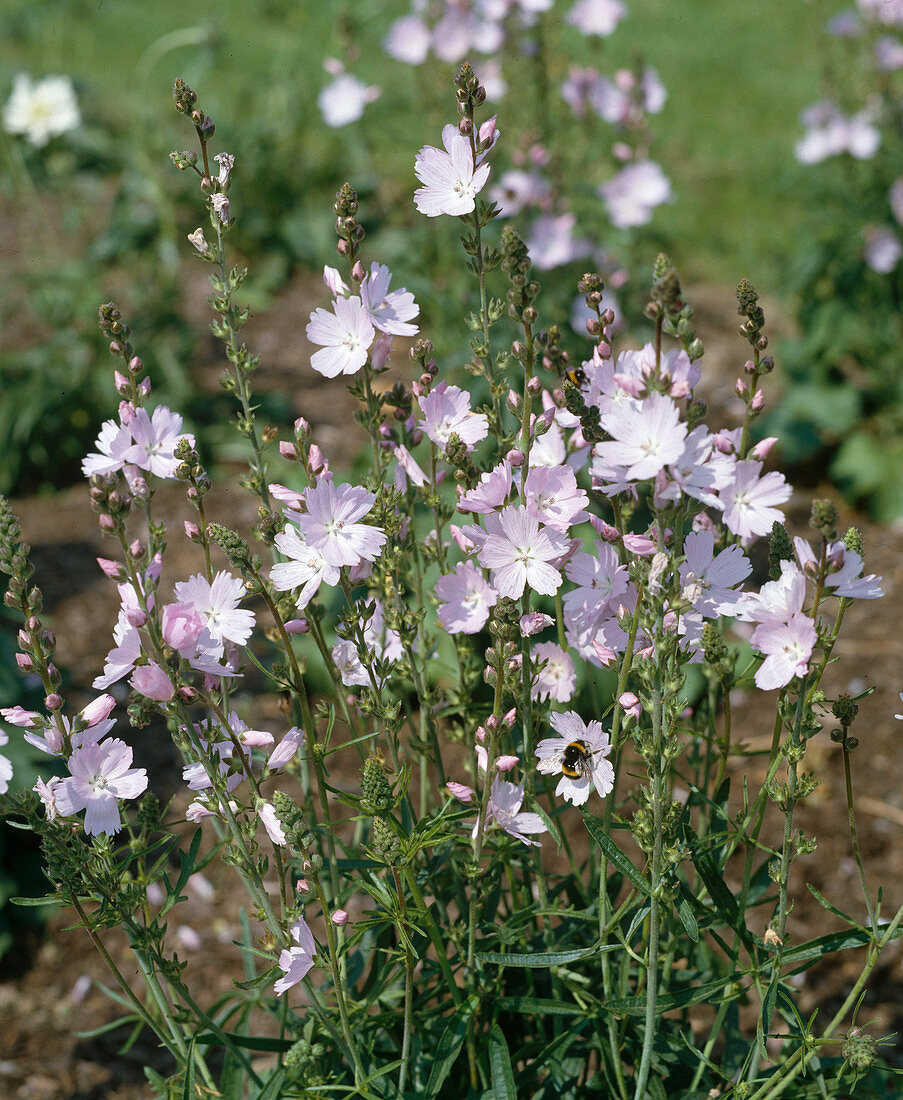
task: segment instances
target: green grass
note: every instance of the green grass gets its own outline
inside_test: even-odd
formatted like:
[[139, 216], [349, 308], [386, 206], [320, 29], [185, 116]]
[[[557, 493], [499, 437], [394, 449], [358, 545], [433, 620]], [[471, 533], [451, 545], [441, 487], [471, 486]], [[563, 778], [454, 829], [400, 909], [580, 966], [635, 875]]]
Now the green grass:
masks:
[[[20, 68], [37, 75], [65, 71], [77, 79], [86, 116], [141, 122], [151, 158], [188, 139], [171, 113], [168, 87], [176, 74], [200, 88], [202, 105], [218, 118], [227, 148], [230, 122], [265, 109], [284, 119], [292, 140], [279, 152], [309, 163], [313, 157], [331, 158], [346, 143], [369, 163], [363, 174], [397, 170], [400, 181], [409, 176], [413, 152], [424, 140], [436, 141], [437, 107], [424, 102], [417, 75], [385, 58], [378, 44], [392, 17], [407, 6], [363, 0], [354, 4], [315, 4], [308, 0], [201, 0], [188, 8], [175, 0], [61, 0], [44, 4], [7, 0], [0, 4], [6, 31], [0, 53], [0, 95]], [[686, 278], [732, 283], [744, 273], [763, 286], [776, 286], [781, 258], [806, 213], [794, 192], [793, 142], [800, 136], [799, 110], [817, 97], [827, 42], [823, 24], [844, 5], [841, 0], [758, 0], [629, 0], [630, 16], [598, 51], [600, 68], [629, 64], [637, 51], [659, 70], [670, 95], [662, 116], [652, 121], [659, 136], [653, 151], [673, 179], [677, 200], [657, 214], [654, 224]], [[369, 110], [364, 125], [325, 135], [314, 100], [323, 80], [322, 57], [342, 54], [341, 26], [349, 26], [363, 49], [354, 71], [385, 86], [382, 102]], [[330, 180], [328, 164], [321, 176], [324, 190], [341, 179]], [[565, 28], [553, 25], [547, 29], [553, 41]], [[502, 126], [511, 105], [501, 104]], [[594, 44], [583, 43], [588, 61]]]

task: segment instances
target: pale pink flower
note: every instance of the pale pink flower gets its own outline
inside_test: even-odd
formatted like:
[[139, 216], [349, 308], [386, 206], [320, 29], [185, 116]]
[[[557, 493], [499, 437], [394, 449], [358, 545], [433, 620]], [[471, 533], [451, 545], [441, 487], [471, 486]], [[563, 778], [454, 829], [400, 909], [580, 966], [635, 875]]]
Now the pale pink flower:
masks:
[[418, 15], [408, 15], [394, 21], [382, 43], [384, 51], [397, 60], [410, 65], [421, 65], [426, 59], [429, 52], [431, 38], [429, 29]]
[[182, 431], [182, 416], [161, 405], [156, 408], [151, 417], [144, 408], [138, 409], [129, 426], [134, 443], [124, 453], [124, 460], [161, 478], [174, 478], [179, 463], [172, 452], [182, 439], [186, 439], [192, 448], [195, 444], [194, 435]]
[[429, 394], [419, 398], [423, 418], [418, 425], [433, 443], [445, 448], [452, 434], [457, 435], [469, 450], [488, 435], [488, 419], [485, 414], [472, 412], [470, 405], [470, 396], [466, 391], [442, 381]]
[[303, 609], [317, 593], [322, 583], [332, 586], [338, 585], [340, 578], [339, 566], [329, 564], [321, 550], [308, 545], [294, 526], [290, 524], [275, 536], [275, 547], [290, 560], [272, 565], [269, 575], [276, 591], [289, 591], [296, 588], [300, 589], [296, 599], [296, 605], [299, 610]]
[[136, 666], [129, 682], [136, 691], [147, 698], [157, 701], [166, 702], [172, 699], [175, 693], [175, 689], [167, 673], [154, 661], [143, 665]]
[[130, 428], [112, 419], [103, 423], [95, 445], [96, 451], [88, 454], [82, 462], [82, 471], [85, 477], [110, 474], [122, 469], [127, 460], [126, 455], [133, 442]]
[[569, 701], [573, 696], [576, 686], [576, 674], [573, 660], [565, 650], [555, 642], [541, 642], [534, 646], [531, 655], [534, 667], [543, 666], [536, 675], [531, 691], [531, 697], [539, 700], [550, 699], [562, 703]]
[[547, 831], [539, 814], [531, 812], [522, 812], [520, 808], [524, 798], [524, 787], [498, 778], [493, 779], [486, 816], [486, 827], [493, 820], [510, 835], [526, 845], [539, 846], [540, 842], [529, 839], [529, 834], [535, 834]]
[[541, 207], [550, 193], [550, 184], [537, 171], [509, 170], [500, 177], [498, 182], [490, 191], [490, 198], [499, 205], [503, 217], [507, 218], [514, 217], [527, 207]]
[[651, 161], [637, 161], [627, 165], [598, 189], [598, 194], [605, 202], [612, 225], [618, 228], [638, 227], [647, 224], [658, 206], [673, 199], [670, 182], [659, 165]]
[[56, 799], [56, 790], [63, 781], [61, 776], [52, 776], [46, 783], [39, 776], [33, 790], [39, 797], [44, 806], [46, 819], [53, 822], [58, 814]]
[[282, 951], [278, 961], [283, 976], [274, 983], [274, 990], [279, 997], [288, 989], [300, 982], [312, 967], [317, 948], [313, 935], [302, 916], [291, 927], [291, 936], [298, 945]]
[[588, 255], [592, 250], [592, 244], [588, 239], [575, 236], [576, 222], [576, 215], [569, 212], [559, 214], [543, 214], [534, 221], [525, 239], [533, 266], [540, 270], [548, 270], [570, 263], [579, 258]]
[[541, 612], [530, 612], [521, 617], [519, 623], [521, 636], [525, 638], [539, 633], [553, 624], [555, 620], [550, 616]]
[[774, 523], [783, 521], [783, 513], [775, 506], [785, 502], [791, 497], [792, 489], [782, 474], [776, 471], [761, 475], [762, 463], [754, 460], [736, 461], [732, 482], [719, 493], [724, 506], [723, 519], [729, 530], [742, 539], [748, 539], [769, 534]]
[[[552, 713], [549, 717], [550, 724], [560, 736], [540, 741], [536, 749], [538, 771], [544, 774], [562, 775], [554, 793], [579, 806], [587, 801], [592, 785], [603, 799], [614, 787], [614, 768], [608, 759], [611, 749], [610, 737], [598, 721], [592, 721], [587, 725], [575, 711]], [[575, 743], [584, 751], [572, 758], [567, 747]], [[564, 773], [563, 768], [577, 772], [576, 777]]]
[[809, 617], [800, 612], [793, 613], [787, 622], [764, 622], [757, 627], [750, 640], [751, 645], [765, 655], [766, 659], [755, 674], [755, 684], [762, 690], [773, 690], [787, 685], [792, 678], [805, 676], [817, 635], [814, 624]]
[[340, 73], [334, 80], [320, 90], [317, 99], [317, 104], [326, 125], [332, 128], [339, 128], [357, 120], [361, 117], [367, 105], [379, 98], [381, 91], [377, 86], [367, 86], [350, 73]]
[[[6, 757], [0, 754], [0, 794], [6, 793], [13, 774], [13, 767], [11, 761]], [[0, 746], [8, 744], [9, 736], [5, 731], [0, 730]]]
[[363, 561], [373, 562], [378, 556], [386, 540], [385, 532], [374, 526], [357, 522], [369, 512], [375, 502], [375, 495], [362, 487], [345, 484], [337, 486], [330, 482], [321, 481], [305, 493], [307, 512], [297, 516], [297, 522], [302, 538], [308, 545], [321, 552], [328, 565], [339, 567], [359, 565]]
[[794, 561], [781, 561], [781, 577], [763, 585], [758, 593], [747, 593], [739, 598], [732, 612], [733, 616], [743, 621], [751, 621], [761, 623], [785, 623], [795, 614], [801, 611], [805, 603], [807, 586], [806, 577]]
[[268, 802], [261, 802], [257, 810], [258, 816], [273, 844], [279, 846], [285, 846], [287, 841], [284, 830], [272, 804]]
[[571, 468], [566, 466], [554, 467], [539, 466], [531, 469], [524, 482], [523, 491], [527, 511], [545, 525], [563, 533], [573, 524], [582, 522], [588, 517], [583, 510], [589, 503], [589, 499], [584, 491], [578, 487], [575, 474]]
[[497, 595], [485, 579], [481, 571], [469, 562], [457, 564], [453, 573], [440, 576], [435, 585], [434, 591], [440, 602], [437, 614], [440, 622], [449, 634], [463, 633], [472, 634], [479, 632], [485, 625], [491, 609], [497, 601]]
[[165, 643], [184, 656], [193, 656], [196, 650], [196, 644], [205, 628], [205, 622], [198, 611], [192, 607], [178, 602], [163, 606], [161, 610], [161, 630]]
[[866, 263], [871, 269], [880, 274], [888, 274], [895, 269], [903, 255], [903, 245], [895, 234], [887, 228], [867, 226], [862, 229], [864, 244], [863, 255]]
[[404, 491], [407, 479], [416, 486], [421, 487], [428, 483], [428, 477], [406, 447], [400, 444], [392, 451], [397, 464], [397, 468], [401, 473], [401, 484], [396, 477], [396, 485], [400, 491]]
[[54, 791], [57, 812], [63, 817], [85, 810], [84, 828], [87, 835], [114, 834], [120, 830], [122, 823], [118, 799], [133, 799], [143, 793], [147, 786], [146, 769], [132, 769], [133, 750], [122, 741], [114, 738], [104, 742], [82, 746], [74, 751], [68, 761], [70, 776], [63, 778]]
[[679, 576], [685, 592], [685, 597], [702, 616], [709, 618], [732, 614], [740, 594], [734, 590], [751, 572], [752, 566], [739, 546], [731, 545], [714, 555], [714, 533], [710, 530], [688, 533], [684, 543], [685, 561], [679, 566]]
[[498, 516], [492, 515], [487, 525], [488, 534], [479, 553], [480, 563], [491, 570], [493, 586], [500, 595], [519, 600], [526, 587], [545, 595], [553, 595], [563, 582], [560, 572], [548, 563], [567, 552], [568, 545], [561, 535], [551, 530], [540, 530], [540, 523], [521, 505], [508, 505]]
[[848, 117], [832, 101], [822, 101], [807, 108], [802, 114], [802, 120], [808, 131], [795, 147], [796, 158], [803, 164], [814, 164], [832, 156], [848, 153], [858, 159], [870, 159], [880, 146], [880, 133], [873, 124], [873, 116], [870, 108]]
[[360, 287], [361, 301], [374, 327], [383, 333], [401, 336], [414, 336], [418, 331], [418, 326], [409, 322], [419, 315], [419, 309], [412, 293], [403, 288], [389, 292], [392, 275], [388, 267], [375, 261]]
[[479, 514], [486, 514], [494, 511], [506, 502], [512, 490], [512, 471], [510, 463], [504, 461], [489, 471], [482, 473], [479, 484], [472, 489], [462, 494], [458, 502], [458, 511], [463, 512], [471, 512]]
[[627, 14], [627, 8], [621, 0], [579, 0], [566, 16], [567, 21], [583, 34], [607, 37], [613, 33], [619, 23]]
[[362, 368], [367, 361], [369, 349], [374, 340], [375, 330], [369, 315], [359, 296], [352, 296], [348, 298], [337, 298], [333, 303], [333, 313], [321, 308], [314, 310], [306, 329], [307, 338], [312, 343], [321, 345], [321, 349], [311, 356], [311, 367], [326, 378], [354, 374]]
[[688, 427], [681, 421], [679, 408], [666, 396], [656, 392], [636, 404], [620, 403], [601, 417], [601, 424], [613, 439], [596, 444], [593, 452], [602, 460], [625, 468], [624, 478], [631, 481], [653, 478], [663, 467], [678, 460], [682, 455]]
[[296, 758], [304, 743], [305, 735], [303, 730], [298, 727], [292, 727], [276, 746], [267, 760], [267, 768], [272, 772], [283, 768]]
[[[828, 561], [832, 571], [828, 572], [824, 582], [827, 588], [833, 589], [833, 595], [845, 598], [872, 599], [882, 597], [884, 593], [880, 586], [881, 578], [875, 575], [861, 576], [863, 565], [862, 557], [855, 551], [847, 549], [843, 542], [833, 542], [827, 548]], [[818, 563], [817, 559], [809, 543], [800, 537], [794, 537], [793, 542], [799, 562], [804, 571], [814, 576]]]
[[193, 575], [188, 581], [175, 583], [175, 595], [183, 607], [193, 609], [202, 619], [213, 646], [221, 650], [227, 640], [239, 645], [245, 645], [251, 636], [256, 618], [251, 610], [238, 608], [239, 601], [246, 595], [246, 587], [244, 582], [225, 571], [218, 571], [211, 583], [201, 574]]
[[487, 163], [475, 168], [470, 142], [452, 123], [443, 127], [442, 136], [445, 152], [430, 146], [423, 147], [416, 156], [415, 173], [424, 186], [415, 190], [415, 204], [420, 212], [431, 218], [445, 213], [456, 216], [469, 213], [475, 209], [476, 195], [485, 187], [491, 169]]

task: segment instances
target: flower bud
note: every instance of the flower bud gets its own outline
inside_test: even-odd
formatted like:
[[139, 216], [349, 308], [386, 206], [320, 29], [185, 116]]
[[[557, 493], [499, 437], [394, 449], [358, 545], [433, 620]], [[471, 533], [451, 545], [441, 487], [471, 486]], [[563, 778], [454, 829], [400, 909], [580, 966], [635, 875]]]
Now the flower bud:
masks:
[[343, 909], [336, 909], [331, 916], [331, 920], [333, 924], [339, 927], [345, 926], [349, 920], [349, 914]]
[[45, 705], [48, 710], [59, 710], [62, 706], [62, 699], [57, 693], [49, 693], [45, 699]]

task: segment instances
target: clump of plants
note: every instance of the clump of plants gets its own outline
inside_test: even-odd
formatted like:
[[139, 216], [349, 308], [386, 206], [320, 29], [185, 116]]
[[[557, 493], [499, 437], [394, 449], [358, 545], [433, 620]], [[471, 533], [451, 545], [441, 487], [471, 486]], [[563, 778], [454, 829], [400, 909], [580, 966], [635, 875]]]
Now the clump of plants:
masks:
[[903, 12], [899, 5], [861, 0], [856, 10], [842, 13], [828, 24], [833, 39], [824, 98], [803, 112], [804, 133], [795, 150], [803, 168], [794, 183], [808, 192], [812, 214], [806, 237], [792, 248], [786, 289], [792, 296], [800, 334], [786, 350], [787, 389], [779, 408], [769, 416], [769, 430], [779, 435], [788, 462], [828, 461], [831, 476], [850, 500], [866, 506], [878, 519], [891, 520], [903, 515], [903, 451], [900, 444], [903, 389], [900, 367], [901, 328], [903, 185], [900, 168], [903, 109]]
[[[118, 585], [121, 607], [95, 699], [77, 714], [67, 708], [22, 533], [6, 501], [0, 519], [6, 605], [21, 614], [18, 667], [44, 684], [43, 707], [2, 712], [62, 773], [5, 802], [5, 814], [40, 836], [53, 900], [70, 906], [111, 967], [130, 1023], [151, 1029], [170, 1058], [169, 1075], [147, 1069], [158, 1096], [567, 1097], [745, 1097], [883, 1094], [880, 1048], [855, 1015], [882, 950], [899, 935], [903, 911], [885, 912], [860, 859], [852, 782], [858, 700], [827, 697], [821, 683], [851, 601], [881, 596], [879, 578], [865, 573], [859, 532], [838, 533], [833, 505], [814, 504], [811, 539], [788, 537], [780, 508], [792, 490], [750, 437], [772, 365], [756, 290], [743, 279], [737, 301], [747, 353], [737, 385], [746, 409], [739, 427], [711, 431], [696, 392], [704, 355], [674, 269], [659, 256], [646, 308], [650, 342], [615, 351], [601, 275], [586, 272], [578, 285], [591, 316], [585, 357], [570, 359], [543, 313], [543, 293], [522, 238], [485, 197], [500, 129], [482, 113], [486, 92], [466, 62], [455, 75], [456, 120], [415, 156], [415, 208], [430, 218], [457, 218], [472, 291], [467, 369], [488, 397], [478, 406], [435, 357], [415, 299], [366, 248], [366, 220], [353, 186], [341, 186], [333, 208], [339, 266], [323, 273], [332, 301], [310, 315], [311, 367], [327, 378], [348, 377], [370, 453], [364, 476], [342, 481], [302, 418], [286, 439], [259, 425], [250, 384], [258, 361], [242, 339], [245, 270], [228, 262], [227, 238], [240, 216], [240, 155], [212, 151], [213, 124], [190, 87], [177, 80], [173, 97], [197, 141], [171, 159], [199, 183], [207, 221], [188, 235], [199, 262], [209, 265], [214, 322], [249, 459], [240, 483], [260, 500], [253, 531], [228, 529], [208, 507], [211, 478], [178, 413], [158, 403], [126, 320], [112, 302], [99, 309], [121, 405], [84, 461], [94, 507], [112, 548], [100, 567]], [[842, 764], [862, 902], [815, 896], [846, 925], [842, 932], [802, 942], [793, 916], [792, 867], [805, 874], [816, 843], [798, 828], [797, 809], [819, 782], [803, 768], [806, 745], [828, 722]], [[215, 860], [247, 892], [246, 930], [235, 950], [244, 977], [210, 1003], [169, 933], [190, 875]], [[769, 692], [775, 708], [764, 782], [735, 784], [734, 691]], [[831, 1015], [803, 1017], [795, 980], [828, 954], [866, 949], [844, 1000]], [[142, 734], [116, 735], [122, 716], [137, 731], [162, 718], [184, 760], [184, 795], [163, 807], [142, 761]], [[154, 499], [157, 484], [180, 480], [197, 513], [183, 533], [197, 548], [197, 572], [172, 577]], [[143, 985], [135, 990], [104, 947], [112, 927], [127, 935]], [[413, 340], [403, 376], [388, 389], [382, 380], [397, 339]], [[754, 582], [748, 548], [769, 539], [769, 574]], [[276, 698], [281, 721], [260, 718], [262, 697]], [[112, 690], [126, 681], [132, 690], [120, 716]]]

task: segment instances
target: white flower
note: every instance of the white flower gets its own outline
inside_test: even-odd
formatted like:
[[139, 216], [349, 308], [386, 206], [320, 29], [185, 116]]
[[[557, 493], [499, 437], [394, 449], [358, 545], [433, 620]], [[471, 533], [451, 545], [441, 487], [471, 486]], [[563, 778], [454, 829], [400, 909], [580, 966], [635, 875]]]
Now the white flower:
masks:
[[362, 116], [365, 106], [380, 96], [381, 92], [377, 86], [367, 86], [351, 74], [343, 73], [320, 91], [316, 102], [326, 124], [332, 128], [339, 128], [357, 120]]
[[581, 805], [588, 800], [591, 784], [603, 798], [612, 790], [614, 783], [614, 768], [607, 758], [611, 750], [609, 735], [596, 720], [586, 725], [576, 712], [570, 711], [563, 713], [552, 713], [548, 719], [559, 736], [540, 741], [536, 749], [538, 759], [537, 770], [545, 774], [561, 774], [555, 794], [563, 796], [575, 805]]
[[315, 309], [306, 328], [306, 335], [311, 342], [322, 346], [311, 358], [311, 367], [326, 377], [354, 374], [365, 365], [375, 333], [374, 327], [360, 297], [352, 296], [348, 298], [337, 298], [333, 304], [333, 314], [322, 308]]
[[600, 188], [598, 193], [606, 204], [612, 224], [617, 228], [637, 227], [647, 223], [658, 205], [671, 201], [673, 196], [668, 179], [659, 165], [651, 161], [637, 161], [626, 166]]
[[15, 79], [11, 96], [4, 107], [3, 124], [7, 132], [24, 135], [35, 147], [44, 147], [51, 138], [80, 126], [81, 118], [71, 80], [65, 76], [50, 76], [35, 84], [27, 74], [19, 74]]
[[415, 190], [415, 204], [420, 212], [431, 218], [445, 213], [458, 216], [474, 211], [476, 203], [475, 196], [482, 190], [488, 180], [490, 169], [485, 163], [476, 168], [469, 140], [460, 134], [456, 126], [449, 124], [443, 128], [442, 135], [445, 152], [430, 146], [422, 147], [415, 160], [415, 173], [424, 186]]

